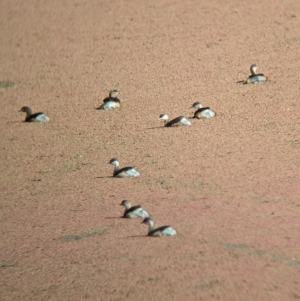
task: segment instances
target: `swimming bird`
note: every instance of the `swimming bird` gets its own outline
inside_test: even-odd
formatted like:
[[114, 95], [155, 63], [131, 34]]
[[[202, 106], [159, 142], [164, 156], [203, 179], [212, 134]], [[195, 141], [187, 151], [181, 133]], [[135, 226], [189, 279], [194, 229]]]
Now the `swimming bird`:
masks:
[[186, 117], [182, 116], [176, 118], [168, 122], [168, 115], [166, 114], [161, 114], [159, 118], [160, 120], [164, 120], [164, 126], [167, 127], [187, 126], [189, 126], [191, 125], [191, 123]]
[[164, 226], [154, 229], [154, 223], [153, 221], [149, 216], [142, 221], [142, 223], [147, 224], [148, 224], [149, 227], [148, 232], [148, 236], [153, 236], [157, 237], [166, 236], [173, 236], [177, 234], [177, 233], [172, 227], [168, 226]]
[[111, 164], [115, 166], [115, 168], [113, 173], [113, 177], [123, 178], [126, 177], [137, 177], [141, 174], [132, 167], [125, 167], [120, 169], [119, 167], [119, 163], [118, 159], [114, 158], [110, 160], [109, 164]]
[[254, 64], [250, 66], [250, 70], [251, 74], [243, 83], [244, 84], [254, 84], [266, 82], [268, 79], [268, 77], [263, 74], [257, 74], [258, 66]]
[[117, 108], [121, 107], [120, 106], [120, 99], [118, 98], [117, 97], [119, 93], [117, 90], [112, 90], [109, 92], [109, 96], [107, 97], [103, 100], [103, 104], [99, 107], [96, 109], [101, 110], [109, 110]]
[[196, 102], [189, 108], [193, 108], [197, 109], [194, 114], [193, 118], [198, 118], [196, 119], [205, 118], [212, 118], [216, 116], [216, 113], [209, 108], [211, 107], [203, 107], [203, 106], [200, 102]]
[[145, 218], [150, 216], [148, 212], [145, 210], [139, 205], [133, 206], [131, 208], [131, 205], [129, 201], [127, 200], [123, 200], [120, 205], [124, 206], [125, 208], [125, 210], [123, 216], [125, 218]]
[[20, 112], [25, 112], [27, 114], [25, 120], [23, 121], [28, 122], [49, 122], [50, 120], [51, 119], [42, 112], [40, 112], [32, 114], [32, 110], [27, 106], [25, 106], [21, 108]]

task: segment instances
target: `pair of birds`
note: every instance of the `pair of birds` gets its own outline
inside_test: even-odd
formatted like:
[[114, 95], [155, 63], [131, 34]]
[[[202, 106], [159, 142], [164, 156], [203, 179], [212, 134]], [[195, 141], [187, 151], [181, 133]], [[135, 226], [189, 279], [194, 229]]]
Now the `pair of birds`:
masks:
[[[21, 108], [20, 112], [25, 112], [26, 114], [25, 122], [49, 122], [50, 120], [51, 119], [42, 112], [40, 112], [32, 114], [32, 110], [27, 106], [25, 106]], [[104, 99], [102, 104], [98, 109], [108, 110], [120, 107], [120, 101], [117, 97], [119, 93], [117, 90], [114, 90], [110, 91], [109, 96]]]
[[[191, 123], [189, 119], [183, 116], [180, 116], [170, 121], [168, 121], [169, 118], [167, 114], [160, 114], [159, 119], [164, 121], [164, 126], [167, 127], [189, 126], [191, 125]], [[198, 109], [194, 112], [194, 116], [192, 118], [198, 119], [205, 118], [212, 118], [216, 116], [216, 113], [209, 108], [211, 107], [203, 107], [201, 103], [199, 102], [195, 102], [190, 108]]]
[[124, 206], [125, 210], [123, 216], [125, 218], [143, 218], [145, 219], [141, 222], [148, 225], [148, 236], [158, 237], [167, 236], [174, 236], [178, 233], [172, 227], [168, 226], [163, 226], [155, 229], [154, 225], [154, 221], [151, 218], [148, 212], [141, 207], [140, 205], [132, 206], [128, 200], [123, 200], [120, 205]]

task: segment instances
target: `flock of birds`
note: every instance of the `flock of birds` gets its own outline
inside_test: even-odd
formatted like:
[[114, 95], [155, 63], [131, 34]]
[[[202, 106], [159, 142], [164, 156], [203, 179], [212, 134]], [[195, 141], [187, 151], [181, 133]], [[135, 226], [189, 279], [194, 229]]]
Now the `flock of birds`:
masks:
[[[148, 225], [148, 236], [173, 236], [177, 234], [176, 230], [169, 226], [163, 226], [155, 229], [154, 222], [151, 217], [150, 214], [139, 205], [133, 207], [128, 200], [123, 200], [120, 205], [124, 206], [125, 210], [123, 216], [125, 218], [144, 218], [142, 222], [143, 223]], [[133, 167], [125, 167], [121, 168], [118, 159], [114, 158], [108, 163], [114, 165], [113, 177], [121, 178], [136, 177], [140, 176], [140, 173]], [[108, 97], [103, 100], [103, 104], [96, 109], [103, 110], [112, 110], [120, 107], [121, 103], [120, 99], [116, 96], [120, 93], [116, 90], [111, 90]], [[258, 69], [258, 65], [251, 65], [250, 69], [251, 75], [246, 80], [240, 81], [237, 83], [250, 84], [254, 84], [266, 82], [269, 78], [262, 73], [257, 73]], [[160, 114], [159, 119], [164, 121], [164, 127], [190, 126], [191, 124], [190, 120], [184, 116], [180, 116], [170, 121], [167, 114]], [[189, 108], [197, 109], [194, 113], [193, 118], [197, 119], [206, 118], [212, 118], [216, 116], [216, 113], [208, 107], [203, 107], [200, 102], [196, 102]], [[51, 119], [42, 112], [32, 114], [32, 110], [27, 106], [21, 108], [20, 112], [25, 112], [26, 114], [25, 122], [49, 122]]]

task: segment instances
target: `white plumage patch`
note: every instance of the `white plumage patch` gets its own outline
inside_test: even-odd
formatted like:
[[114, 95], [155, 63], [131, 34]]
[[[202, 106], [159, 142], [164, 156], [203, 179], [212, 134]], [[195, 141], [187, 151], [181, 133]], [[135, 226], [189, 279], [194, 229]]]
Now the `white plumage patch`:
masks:
[[49, 122], [50, 120], [51, 119], [47, 116], [43, 114], [41, 114], [39, 115], [34, 118], [36, 120], [34, 121], [41, 122]]
[[127, 176], [132, 177], [136, 177], [140, 176], [140, 173], [134, 169], [132, 169], [134, 168], [130, 169], [125, 172]]
[[138, 217], [144, 218], [149, 217], [149, 213], [143, 209], [141, 208], [138, 209], [133, 211], [134, 215], [136, 215]]
[[187, 118], [183, 117], [180, 121], [183, 125], [190, 126], [191, 124], [191, 123]]
[[112, 101], [108, 101], [104, 103], [103, 103], [100, 108], [101, 109], [105, 110], [109, 110], [114, 109], [118, 106], [116, 102]]
[[201, 116], [205, 118], [211, 118], [215, 117], [215, 112], [211, 111], [213, 110], [208, 109], [206, 110], [205, 110], [201, 112]]
[[162, 231], [163, 236], [173, 236], [177, 234], [176, 230], [171, 227], [169, 227], [165, 229]]

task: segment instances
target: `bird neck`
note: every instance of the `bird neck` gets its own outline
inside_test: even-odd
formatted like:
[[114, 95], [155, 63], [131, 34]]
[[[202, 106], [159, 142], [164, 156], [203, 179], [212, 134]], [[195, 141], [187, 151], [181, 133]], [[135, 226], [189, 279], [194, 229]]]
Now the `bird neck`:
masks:
[[126, 211], [131, 208], [131, 204], [128, 202], [126, 203], [124, 203], [125, 211]]
[[257, 72], [257, 68], [251, 68], [250, 71], [251, 71], [251, 75], [256, 75], [257, 74], [256, 70]]
[[148, 222], [149, 230], [148, 228], [148, 233], [149, 233], [154, 230], [154, 223], [152, 220]]
[[119, 163], [117, 162], [115, 163], [114, 164], [114, 168], [115, 166], [114, 170], [114, 174], [116, 174], [120, 168], [119, 167]]
[[26, 108], [26, 111], [25, 111], [27, 115], [27, 117], [30, 117], [32, 114], [32, 110], [30, 108]]

